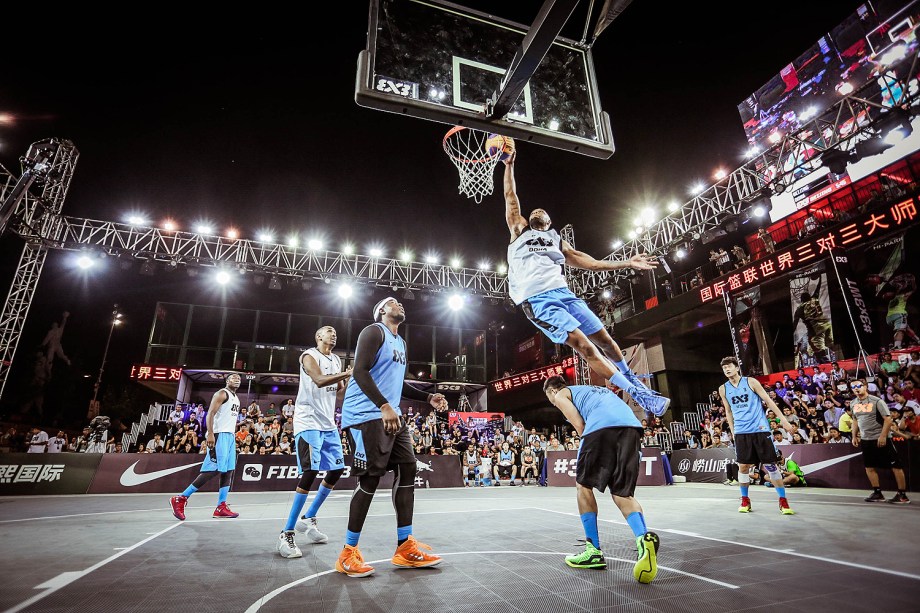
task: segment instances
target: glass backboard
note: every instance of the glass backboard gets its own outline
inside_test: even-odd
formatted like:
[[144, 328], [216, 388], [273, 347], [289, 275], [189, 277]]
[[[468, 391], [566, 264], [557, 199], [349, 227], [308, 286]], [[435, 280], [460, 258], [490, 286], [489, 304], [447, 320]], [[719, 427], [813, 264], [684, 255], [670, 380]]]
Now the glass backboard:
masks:
[[501, 87], [502, 79], [527, 35], [529, 27], [450, 3], [433, 0], [370, 0], [367, 48], [359, 56], [355, 98], [358, 105], [447, 124], [444, 131], [455, 125], [499, 133], [516, 139], [605, 159], [614, 153], [609, 116], [601, 109], [591, 51], [568, 38], [557, 37], [511, 109], [503, 118], [486, 118], [486, 103]]

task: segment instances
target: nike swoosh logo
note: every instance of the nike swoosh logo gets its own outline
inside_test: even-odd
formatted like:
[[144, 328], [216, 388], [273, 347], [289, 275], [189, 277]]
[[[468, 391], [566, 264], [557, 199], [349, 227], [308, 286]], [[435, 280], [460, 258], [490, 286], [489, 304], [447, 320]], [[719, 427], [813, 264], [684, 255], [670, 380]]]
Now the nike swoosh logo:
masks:
[[120, 478], [120, 484], [127, 487], [133, 487], [178, 472], [182, 471], [195, 466], [201, 465], [203, 461], [172, 468], [141, 474], [136, 473], [134, 470], [139, 461], [127, 468]]
[[851, 459], [857, 456], [862, 456], [862, 451], [838, 458], [834, 458], [818, 462], [805, 466], [800, 466], [801, 470], [805, 473], [806, 477], [809, 473], [813, 473], [828, 467]]

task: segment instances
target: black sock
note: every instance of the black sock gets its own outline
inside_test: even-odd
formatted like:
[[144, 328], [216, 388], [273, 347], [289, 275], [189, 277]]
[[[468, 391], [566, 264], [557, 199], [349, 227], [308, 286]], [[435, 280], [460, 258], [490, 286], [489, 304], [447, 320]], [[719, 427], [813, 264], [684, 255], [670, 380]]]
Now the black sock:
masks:
[[882, 493], [880, 487], [875, 487], [874, 490], [875, 493], [879, 493], [880, 494]]

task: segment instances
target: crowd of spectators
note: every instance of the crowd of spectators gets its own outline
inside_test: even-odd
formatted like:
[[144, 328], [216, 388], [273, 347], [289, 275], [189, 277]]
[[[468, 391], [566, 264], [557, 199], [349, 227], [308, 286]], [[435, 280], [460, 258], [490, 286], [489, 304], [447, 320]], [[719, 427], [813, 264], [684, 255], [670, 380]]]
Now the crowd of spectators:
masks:
[[[796, 375], [784, 374], [782, 378], [766, 391], [783, 415], [798, 429], [791, 434], [780, 427], [780, 419], [771, 409], [766, 413], [776, 445], [830, 443], [850, 443], [853, 417], [848, 403], [855, 397], [850, 385], [856, 376], [842, 368], [838, 362], [833, 362], [829, 368], [812, 367], [798, 369]], [[898, 360], [890, 353], [881, 353], [875, 367], [876, 377], [869, 377], [868, 392], [886, 401], [894, 423], [895, 439], [920, 439], [920, 357], [920, 352], [912, 351], [906, 359]], [[694, 449], [735, 445], [718, 392], [713, 390], [709, 400], [709, 406], [701, 415], [700, 431], [685, 430], [686, 447]]]

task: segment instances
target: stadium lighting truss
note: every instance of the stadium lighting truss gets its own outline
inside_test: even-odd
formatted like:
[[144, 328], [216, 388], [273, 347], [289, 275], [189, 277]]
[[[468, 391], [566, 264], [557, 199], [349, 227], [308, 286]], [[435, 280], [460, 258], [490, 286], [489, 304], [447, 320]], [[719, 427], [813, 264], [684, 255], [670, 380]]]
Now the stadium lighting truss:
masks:
[[[853, 151], [857, 143], [878, 136], [879, 128], [893, 109], [900, 109], [911, 117], [917, 114], [918, 98], [907, 94], [900, 105], [883, 104], [881, 91], [869, 92], [875, 83], [868, 83], [860, 89], [842, 98], [825, 111], [805, 123], [799, 130], [785, 135], [771, 148], [751, 158], [740, 167], [700, 193], [680, 208], [650, 226], [633, 239], [626, 241], [603, 259], [624, 260], [638, 253], [664, 256], [687, 237], [696, 234], [701, 235], [720, 226], [726, 218], [739, 214], [766, 193], [782, 193], [800, 178], [822, 167], [821, 153], [832, 150]], [[583, 299], [593, 298], [605, 286], [628, 275], [625, 271], [578, 271], [570, 276], [570, 288]]]

